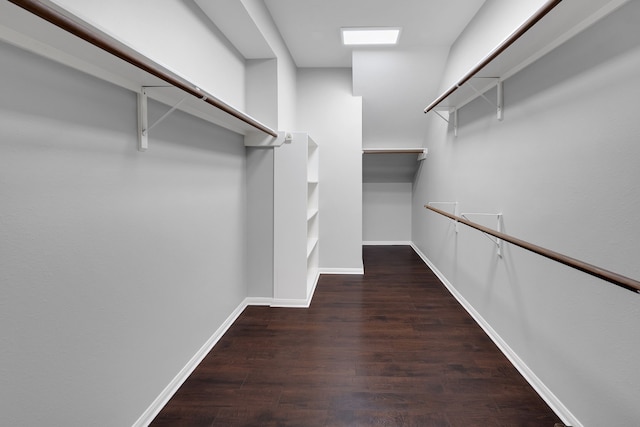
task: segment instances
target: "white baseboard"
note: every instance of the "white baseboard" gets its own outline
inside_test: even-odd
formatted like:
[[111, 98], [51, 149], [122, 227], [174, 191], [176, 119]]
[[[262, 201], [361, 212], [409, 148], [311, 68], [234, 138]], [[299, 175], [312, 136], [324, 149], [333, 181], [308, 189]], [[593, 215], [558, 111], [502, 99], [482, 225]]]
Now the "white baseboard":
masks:
[[248, 306], [269, 306], [273, 303], [273, 298], [263, 297], [247, 297], [244, 301], [245, 307]]
[[247, 306], [262, 306], [279, 307], [302, 308], [308, 308], [310, 304], [311, 298], [305, 299], [288, 299], [266, 298], [252, 298], [254, 297], [245, 299]]
[[133, 425], [133, 427], [144, 427], [148, 426], [173, 396], [210, 351], [244, 310], [247, 306], [268, 306], [275, 307], [308, 308], [312, 300], [319, 279], [320, 273], [318, 273], [315, 278], [314, 283], [307, 299], [293, 300], [295, 299], [278, 299], [263, 297], [247, 297], [231, 314], [181, 370]]
[[348, 275], [364, 275], [364, 267], [361, 268], [324, 268], [320, 269], [320, 274], [324, 274], [341, 275], [343, 274]]
[[248, 303], [251, 299], [247, 298], [239, 305], [207, 341], [196, 353], [166, 387], [154, 401], [133, 425], [133, 427], [145, 427], [149, 425], [189, 376], [196, 368], [234, 322], [248, 305]]
[[312, 286], [306, 299], [278, 299], [274, 298], [269, 305], [272, 307], [309, 308], [310, 305], [317, 286], [320, 275], [319, 271], [315, 276], [314, 282]]
[[425, 263], [434, 273], [454, 297], [472, 317], [526, 380], [564, 423], [573, 427], [584, 427], [569, 410], [535, 374], [526, 364], [475, 309], [422, 252], [415, 244], [411, 243], [412, 247]]
[[365, 245], [372, 245], [376, 246], [391, 245], [399, 245], [408, 246], [412, 245], [412, 241], [363, 241], [362, 244]]
[[306, 299], [279, 299], [273, 298], [270, 307], [287, 308], [308, 308], [310, 304], [310, 301]]
[[309, 292], [308, 299], [309, 303], [308, 307], [310, 305], [312, 300], [313, 296], [315, 293], [319, 280], [320, 276], [320, 272], [318, 271], [316, 271], [314, 281]]

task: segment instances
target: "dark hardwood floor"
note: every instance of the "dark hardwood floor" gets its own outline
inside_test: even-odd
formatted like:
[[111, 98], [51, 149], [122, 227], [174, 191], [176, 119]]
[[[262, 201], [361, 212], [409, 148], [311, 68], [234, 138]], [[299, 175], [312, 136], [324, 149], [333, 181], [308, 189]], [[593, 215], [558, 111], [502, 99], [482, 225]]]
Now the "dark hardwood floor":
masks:
[[552, 426], [560, 421], [409, 246], [365, 246], [363, 252], [366, 275], [321, 275], [310, 309], [248, 307], [157, 417], [151, 426], [465, 426]]

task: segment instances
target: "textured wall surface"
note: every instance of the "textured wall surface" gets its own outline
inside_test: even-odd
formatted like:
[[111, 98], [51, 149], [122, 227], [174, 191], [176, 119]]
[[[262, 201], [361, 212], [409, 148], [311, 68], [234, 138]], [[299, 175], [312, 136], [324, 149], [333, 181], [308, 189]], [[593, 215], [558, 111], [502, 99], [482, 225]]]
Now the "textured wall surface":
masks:
[[[10, 46], [0, 44], [3, 63], [0, 85], [0, 299], [0, 376], [0, 425], [15, 426], [48, 425], [86, 426], [91, 425], [118, 426], [131, 425], [246, 297], [245, 259], [245, 150], [240, 136], [176, 111], [150, 132], [148, 152], [136, 151], [136, 95]], [[160, 117], [169, 107], [150, 102], [150, 117]]]

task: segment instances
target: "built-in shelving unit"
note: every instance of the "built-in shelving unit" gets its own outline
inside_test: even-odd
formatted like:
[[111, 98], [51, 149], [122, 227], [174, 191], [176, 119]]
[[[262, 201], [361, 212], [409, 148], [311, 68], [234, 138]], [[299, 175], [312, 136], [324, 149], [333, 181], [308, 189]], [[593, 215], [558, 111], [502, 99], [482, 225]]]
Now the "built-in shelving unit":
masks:
[[319, 148], [316, 142], [303, 132], [291, 133], [286, 143], [274, 148], [274, 283], [273, 297], [275, 306], [306, 306], [309, 302], [318, 279], [319, 253], [319, 181], [318, 176]]
[[319, 180], [318, 174], [319, 164], [319, 149], [317, 143], [311, 138], [307, 136], [307, 242], [307, 295], [311, 295], [318, 279], [319, 259]]
[[[502, 82], [574, 36], [625, 3], [630, 0], [612, 0], [603, 6], [601, 2], [561, 0], [549, 0], [528, 19], [492, 50], [486, 56], [432, 102], [424, 109], [424, 113], [443, 111], [454, 114], [462, 107], [478, 97], [483, 97], [497, 109], [498, 120], [503, 117], [502, 93]], [[497, 100], [486, 98], [485, 93], [498, 85]], [[445, 120], [450, 119], [442, 115]]]

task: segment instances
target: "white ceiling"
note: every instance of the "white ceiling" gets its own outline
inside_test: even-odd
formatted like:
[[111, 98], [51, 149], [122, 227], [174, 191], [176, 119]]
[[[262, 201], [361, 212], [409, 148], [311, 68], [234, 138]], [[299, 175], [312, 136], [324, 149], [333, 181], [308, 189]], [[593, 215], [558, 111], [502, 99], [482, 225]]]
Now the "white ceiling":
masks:
[[[353, 94], [362, 98], [363, 147], [398, 148], [422, 147], [428, 123], [422, 110], [437, 94], [450, 48], [482, 6], [486, 0], [229, 0], [195, 0], [196, 3], [246, 59], [273, 58], [275, 54], [258, 27], [256, 18], [270, 15], [294, 60], [299, 68], [325, 68], [332, 67], [353, 68]], [[399, 45], [386, 47], [344, 47], [341, 42], [340, 27], [374, 27], [378, 26], [402, 27]], [[407, 179], [413, 172], [416, 163], [414, 158], [407, 173], [401, 172], [401, 179]], [[384, 173], [372, 160], [365, 165], [371, 165], [379, 176]]]
[[351, 67], [351, 49], [341, 45], [340, 27], [377, 26], [387, 26], [402, 27], [398, 49], [434, 46], [450, 46], [486, 0], [282, 0], [264, 0], [292, 56], [298, 67]]

